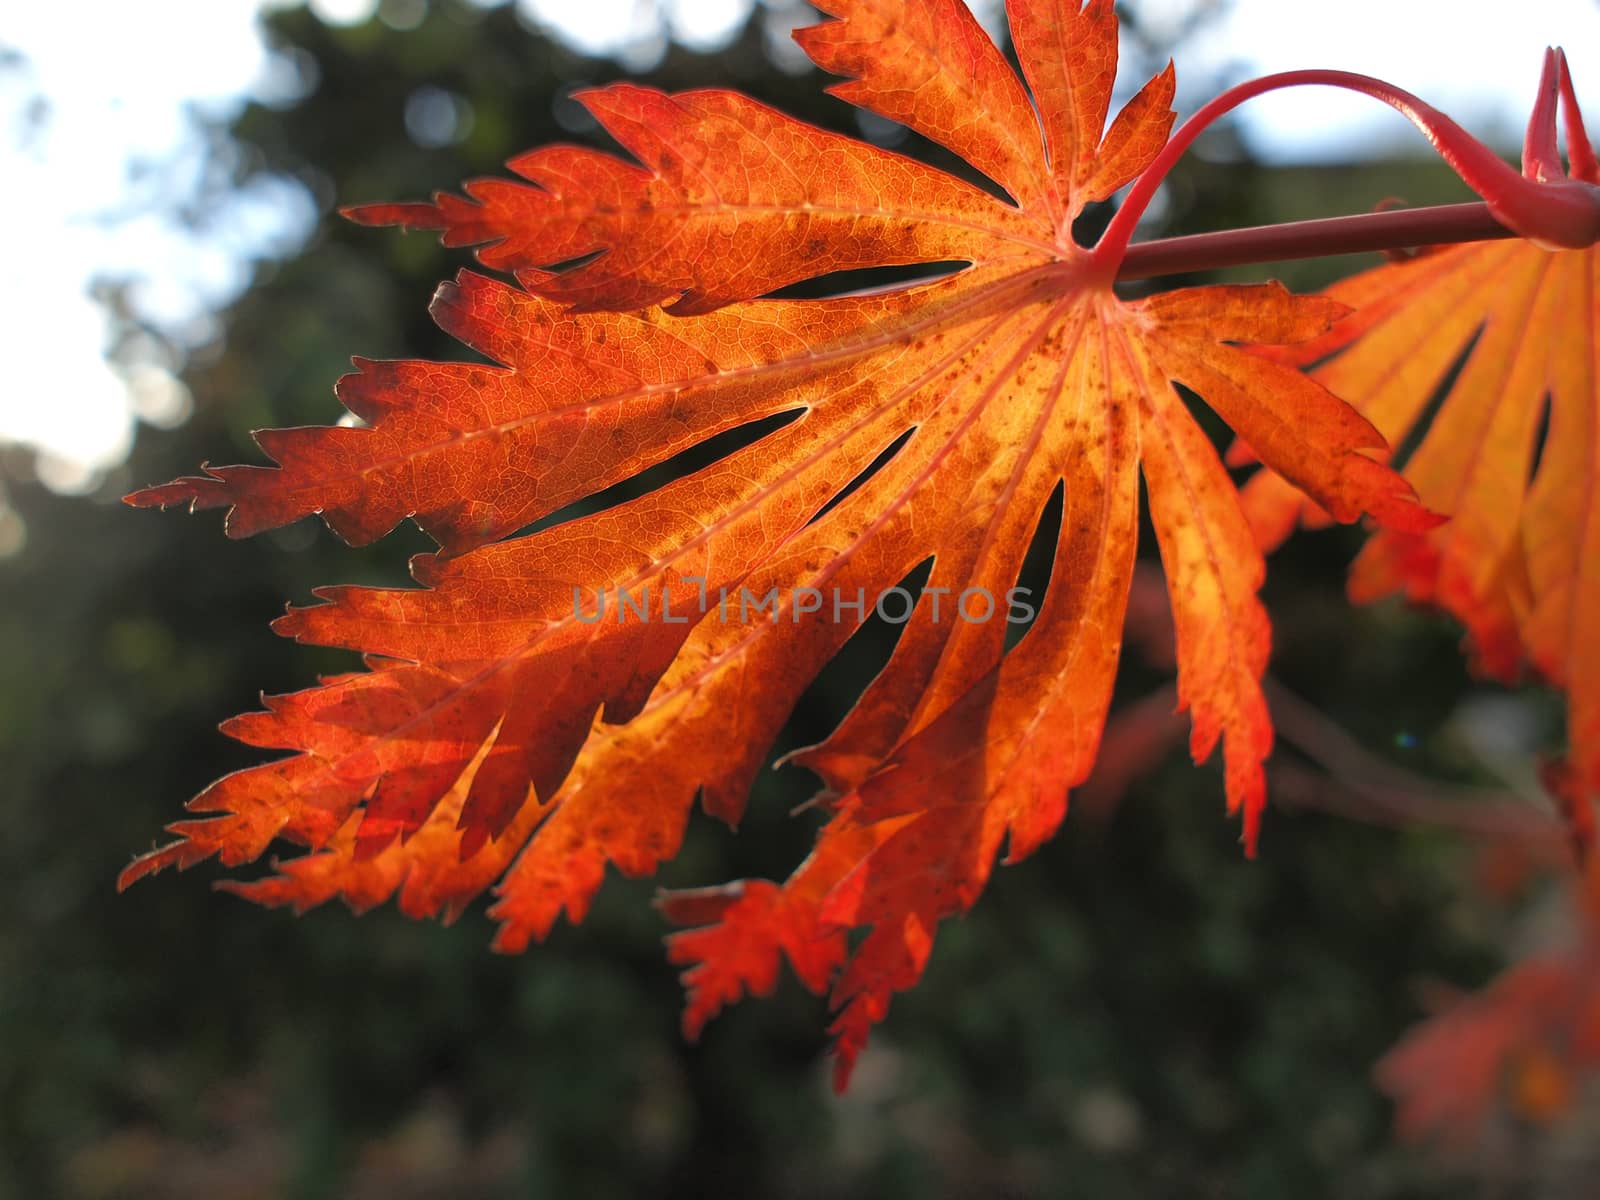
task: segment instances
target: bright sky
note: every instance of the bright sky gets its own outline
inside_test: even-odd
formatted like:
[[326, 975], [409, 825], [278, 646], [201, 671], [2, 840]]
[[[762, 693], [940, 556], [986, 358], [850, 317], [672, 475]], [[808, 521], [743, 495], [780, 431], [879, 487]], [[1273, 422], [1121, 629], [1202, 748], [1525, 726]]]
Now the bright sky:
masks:
[[[85, 490], [127, 454], [137, 419], [168, 425], [184, 419], [189, 401], [172, 373], [182, 367], [150, 344], [115, 368], [104, 357], [111, 323], [90, 289], [96, 278], [129, 278], [135, 309], [181, 346], [201, 346], [216, 333], [212, 313], [246, 285], [249, 258], [291, 251], [316, 217], [308, 199], [289, 184], [234, 198], [195, 230], [169, 215], [203, 184], [204, 153], [191, 111], [227, 115], [252, 95], [268, 97], [288, 86], [284, 66], [271, 60], [255, 29], [255, 14], [268, 0], [146, 0], [85, 6], [17, 0], [0, 9], [0, 213], [8, 244], [0, 263], [0, 439], [39, 448], [41, 479], [60, 491]], [[1517, 145], [1545, 44], [1566, 44], [1594, 125], [1600, 125], [1600, 5], [1591, 0], [1519, 0], [1513, 11], [1457, 0], [1345, 0], [1334, 6], [1271, 0], [1235, 0], [1230, 13], [1185, 49], [1179, 71], [1235, 62], [1249, 75], [1304, 66], [1333, 66], [1387, 77], [1449, 112], [1474, 132], [1510, 147]], [[713, 49], [739, 28], [753, 0], [515, 0], [529, 22], [554, 30], [584, 50], [614, 53], [645, 66], [670, 35], [701, 48]], [[1319, 88], [1260, 99], [1243, 109], [1245, 134], [1262, 155], [1281, 161], [1358, 156], [1420, 146], [1403, 121], [1374, 102]], [[310, 0], [324, 20], [352, 23], [379, 14], [400, 28], [414, 25], [426, 1]], [[1174, 20], [1198, 0], [1130, 0], [1150, 21]], [[992, 18], [998, 5], [974, 0]]]

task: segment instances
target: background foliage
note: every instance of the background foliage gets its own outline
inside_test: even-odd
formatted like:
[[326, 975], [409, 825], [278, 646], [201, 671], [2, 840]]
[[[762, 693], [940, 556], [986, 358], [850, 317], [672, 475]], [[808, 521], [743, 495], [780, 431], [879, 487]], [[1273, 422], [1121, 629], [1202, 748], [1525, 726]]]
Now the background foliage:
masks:
[[[1519, 926], [1471, 885], [1463, 846], [1441, 833], [1399, 832], [1306, 811], [1269, 812], [1261, 861], [1247, 865], [1220, 810], [1220, 781], [1173, 752], [1116, 751], [1059, 838], [1021, 868], [1000, 872], [976, 912], [944, 933], [923, 986], [900, 999], [843, 1101], [829, 1097], [820, 1006], [794, 986], [725, 1015], [694, 1048], [677, 1036], [678, 991], [643, 882], [610, 881], [588, 923], [517, 959], [491, 957], [481, 911], [451, 929], [326, 909], [299, 921], [206, 893], [207, 867], [113, 897], [113, 875], [189, 794], [254, 754], [214, 732], [216, 720], [344, 664], [341, 656], [283, 645], [264, 623], [315, 582], [396, 582], [426, 540], [412, 529], [356, 555], [312, 521], [243, 544], [225, 541], [215, 520], [125, 512], [116, 494], [211, 461], [257, 460], [248, 429], [329, 420], [348, 355], [461, 357], [424, 313], [430, 288], [464, 262], [426, 238], [362, 231], [331, 216], [334, 203], [416, 198], [497, 166], [519, 148], [588, 134], [570, 90], [624, 75], [617, 63], [581, 59], [520, 26], [510, 10], [434, 0], [420, 26], [327, 28], [298, 8], [272, 17], [273, 34], [300, 64], [304, 97], [279, 107], [253, 106], [218, 137], [240, 186], [258, 171], [299, 177], [326, 215], [297, 257], [260, 265], [254, 286], [225, 317], [225, 338], [189, 362], [197, 413], [181, 431], [143, 437], [127, 470], [91, 499], [53, 498], [7, 462], [11, 499], [31, 531], [25, 550], [0, 564], [0, 823], [0, 1196], [963, 1196], [1459, 1196], [1461, 1178], [1394, 1144], [1369, 1066], [1418, 1015], [1417, 982], [1435, 977], [1474, 987], [1489, 977]], [[1304, 538], [1275, 560], [1266, 595], [1278, 630], [1274, 677], [1380, 756], [1440, 780], [1483, 776], [1484, 727], [1549, 719], [1537, 696], [1494, 710], [1465, 676], [1449, 626], [1395, 606], [1349, 611], [1341, 578], [1357, 535], [1339, 531]], [[1399, 191], [1415, 204], [1458, 196], [1442, 173], [1423, 166], [1280, 172], [1259, 167], [1223, 136], [1172, 183], [1164, 221], [1188, 231], [1360, 209]], [[761, 7], [738, 43], [710, 58], [674, 49], [644, 78], [667, 89], [727, 83], [824, 127], [890, 139], [770, 50], [781, 14]], [[739, 836], [700, 820], [663, 884], [787, 873], [810, 835], [788, 812], [810, 793], [803, 772], [764, 776]], [[1528, 1131], [1513, 1128], [1495, 1160], [1472, 1164], [1514, 1190], [1566, 1187], [1580, 1168], [1529, 1156]], [[850, 670], [832, 669], [808, 695], [779, 751], [823, 735], [851, 698]], [[1158, 686], [1162, 674], [1131, 651], [1118, 691], [1130, 707]], [[1343, 264], [1318, 263], [1274, 272], [1296, 286], [1316, 286]], [[1339, 773], [1317, 794], [1339, 808]], [[1139, 42], [1136, 48], [1151, 62], [1173, 49]], [[951, 162], [908, 138], [896, 148]], [[1278, 758], [1307, 772], [1291, 744]]]

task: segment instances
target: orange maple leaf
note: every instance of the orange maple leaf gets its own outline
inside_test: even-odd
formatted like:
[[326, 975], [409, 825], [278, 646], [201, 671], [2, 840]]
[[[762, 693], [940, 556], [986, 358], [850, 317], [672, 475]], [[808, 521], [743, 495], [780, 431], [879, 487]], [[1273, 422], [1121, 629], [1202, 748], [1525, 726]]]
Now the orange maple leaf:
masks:
[[[1351, 570], [1349, 592], [1360, 603], [1394, 593], [1447, 610], [1465, 625], [1476, 666], [1488, 675], [1511, 682], [1529, 665], [1567, 695], [1570, 762], [1551, 764], [1545, 775], [1581, 847], [1592, 842], [1600, 787], [1600, 247], [1560, 249], [1519, 240], [1460, 245], [1385, 265], [1332, 285], [1325, 294], [1351, 306], [1354, 312], [1324, 335], [1292, 347], [1263, 348], [1268, 358], [1301, 366], [1372, 420], [1393, 444], [1418, 443], [1404, 470], [1425, 504], [1453, 519], [1430, 531], [1385, 529], [1371, 538]], [[1582, 121], [1564, 54], [1551, 50], [1524, 155], [1524, 175], [1541, 183], [1600, 185], [1600, 167]], [[1274, 548], [1299, 524], [1326, 524], [1327, 514], [1286, 480], [1263, 470], [1244, 488], [1244, 504], [1264, 548]], [[1558, 94], [1567, 119], [1568, 168], [1563, 172], [1555, 141], [1555, 106]], [[1251, 457], [1244, 444], [1235, 447], [1236, 462]]]
[[[1422, 434], [1404, 472], [1427, 505], [1453, 518], [1432, 531], [1381, 530], [1370, 539], [1352, 568], [1348, 591], [1360, 603], [1394, 593], [1450, 611], [1466, 627], [1477, 666], [1491, 676], [1513, 682], [1527, 663], [1568, 696], [1571, 766], [1563, 772], [1575, 826], [1581, 829], [1600, 787], [1600, 359], [1600, 249], [1548, 251], [1526, 241], [1467, 244], [1382, 267], [1334, 285], [1326, 293], [1357, 310], [1325, 336], [1270, 355], [1280, 361], [1321, 362], [1311, 374], [1357, 407], [1397, 444]], [[1264, 547], [1276, 546], [1298, 523], [1325, 524], [1326, 516], [1290, 484], [1264, 471], [1245, 486], [1244, 501]], [[1434, 415], [1427, 401], [1444, 386], [1448, 390]]]
[[1411, 1139], [1436, 1138], [1452, 1150], [1470, 1146], [1494, 1116], [1505, 1113], [1532, 1124], [1551, 1124], [1575, 1110], [1582, 1084], [1600, 1068], [1600, 868], [1592, 863], [1582, 876], [1565, 884], [1574, 921], [1568, 944], [1517, 961], [1480, 993], [1460, 997], [1410, 1031], [1376, 1066], [1378, 1084], [1396, 1100], [1399, 1133]]
[[[134, 494], [133, 504], [226, 507], [235, 537], [318, 512], [347, 540], [366, 543], [411, 516], [442, 545], [412, 562], [419, 589], [328, 588], [275, 626], [297, 640], [364, 651], [370, 668], [285, 697], [224, 727], [235, 738], [293, 755], [221, 779], [189, 805], [209, 816], [172, 825], [180, 840], [134, 862], [122, 880], [213, 856], [237, 865], [284, 837], [317, 851], [235, 891], [271, 903], [372, 905], [397, 892], [408, 914], [450, 914], [498, 879], [498, 948], [514, 951], [586, 909], [608, 863], [639, 876], [676, 852], [694, 799], [730, 823], [797, 697], [883, 598], [920, 564], [933, 563], [891, 659], [832, 737], [798, 756], [830, 789], [833, 818], [792, 880], [664, 899], [669, 916], [710, 927], [677, 935], [670, 953], [689, 968], [691, 1033], [727, 1000], [772, 986], [782, 954], [812, 989], [833, 988], [843, 1079], [870, 1026], [923, 969], [937, 922], [973, 903], [1006, 836], [1013, 861], [1051, 835], [1094, 760], [1112, 687], [1136, 547], [1141, 469], [1173, 599], [1180, 693], [1198, 760], [1223, 742], [1227, 798], [1254, 849], [1273, 734], [1258, 682], [1269, 652], [1260, 556], [1222, 463], [1172, 385], [1190, 386], [1272, 465], [1334, 515], [1419, 532], [1433, 523], [1401, 478], [1363, 452], [1384, 445], [1375, 429], [1314, 380], [1235, 344], [1299, 342], [1323, 333], [1346, 307], [1269, 286], [1193, 289], [1128, 303], [1114, 295], [1110, 268], [1072, 242], [1072, 219], [1147, 167], [1170, 133], [1171, 66], [1148, 83], [1105, 131], [1116, 61], [1116, 20], [1110, 0], [1023, 0], [1009, 6], [1013, 37], [1032, 96], [959, 0], [830, 0], [831, 21], [796, 35], [820, 66], [850, 78], [835, 93], [943, 143], [996, 183], [1010, 202], [904, 157], [805, 125], [732, 92], [605, 87], [579, 98], [638, 163], [579, 147], [545, 147], [510, 164], [526, 182], [474, 181], [463, 198], [355, 209], [356, 220], [442, 230], [521, 286], [464, 272], [434, 298], [437, 323], [499, 365], [361, 361], [337, 392], [365, 427], [279, 430], [257, 436], [277, 467], [226, 467]], [[751, 444], [639, 498], [523, 536], [506, 535], [728, 430], [783, 419]], [[939, 280], [875, 294], [796, 302], [759, 298], [800, 279], [858, 267], [953, 260], [970, 265]], [[1058, 489], [1065, 499], [1050, 585], [1027, 636], [1005, 653], [1007, 600], [1040, 517]], [[844, 932], [872, 930], [852, 955]]]

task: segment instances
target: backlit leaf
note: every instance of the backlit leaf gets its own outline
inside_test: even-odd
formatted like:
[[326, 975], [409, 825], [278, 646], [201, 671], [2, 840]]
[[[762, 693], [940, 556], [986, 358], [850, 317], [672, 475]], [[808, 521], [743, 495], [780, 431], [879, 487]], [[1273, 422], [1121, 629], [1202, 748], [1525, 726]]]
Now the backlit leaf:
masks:
[[[1396, 445], [1421, 438], [1404, 472], [1427, 506], [1452, 516], [1450, 522], [1428, 532], [1383, 530], [1370, 539], [1351, 571], [1350, 594], [1361, 602], [1392, 593], [1448, 610], [1467, 627], [1477, 662], [1488, 674], [1512, 681], [1526, 663], [1567, 695], [1571, 765], [1566, 787], [1589, 803], [1600, 796], [1600, 250], [1548, 251], [1522, 240], [1464, 245], [1378, 268], [1330, 287], [1328, 295], [1352, 306], [1356, 312], [1320, 339], [1267, 352], [1274, 360], [1317, 364], [1311, 374], [1367, 415]], [[1244, 488], [1247, 508], [1265, 546], [1277, 544], [1301, 519], [1314, 524], [1326, 518], [1292, 486], [1264, 471]], [[1441, 388], [1447, 391], [1433, 414], [1428, 401]]]
[[[318, 513], [351, 542], [369, 542], [411, 516], [441, 544], [413, 562], [416, 589], [329, 588], [276, 623], [286, 637], [364, 652], [368, 666], [229, 722], [230, 735], [290, 756], [228, 776], [197, 797], [174, 842], [136, 861], [122, 880], [217, 855], [230, 866], [256, 858], [278, 837], [314, 851], [237, 892], [301, 908], [339, 896], [362, 908], [396, 894], [407, 913], [451, 915], [497, 879], [498, 948], [514, 951], [585, 911], [608, 866], [640, 876], [677, 852], [693, 802], [730, 823], [800, 694], [903, 578], [932, 560], [891, 659], [830, 738], [795, 757], [827, 783], [831, 820], [792, 879], [665, 897], [669, 917], [703, 927], [675, 936], [671, 957], [688, 967], [690, 1033], [742, 992], [770, 990], [785, 957], [810, 988], [832, 990], [842, 1083], [871, 1026], [924, 968], [939, 921], [973, 904], [1002, 845], [1015, 861], [1051, 835], [1095, 759], [1117, 665], [1138, 533], [1141, 470], [1174, 601], [1180, 700], [1192, 715], [1194, 756], [1224, 752], [1227, 800], [1254, 849], [1272, 734], [1259, 683], [1271, 639], [1257, 593], [1264, 566], [1218, 456], [1172, 385], [1189, 386], [1275, 467], [1336, 516], [1422, 531], [1433, 522], [1398, 477], [1363, 452], [1383, 446], [1372, 426], [1303, 373], [1240, 347], [1318, 337], [1346, 308], [1270, 285], [1181, 291], [1130, 303], [1070, 236], [1073, 218], [1146, 167], [1171, 128], [1172, 71], [1161, 72], [1104, 131], [1117, 52], [1112, 4], [1024, 0], [1010, 11], [1030, 94], [959, 0], [829, 0], [834, 20], [799, 35], [819, 64], [849, 77], [837, 94], [942, 142], [991, 179], [1010, 201], [898, 155], [814, 129], [729, 92], [660, 93], [622, 84], [580, 98], [636, 162], [573, 146], [538, 149], [511, 164], [525, 182], [475, 181], [461, 198], [356, 209], [357, 220], [439, 230], [517, 284], [465, 272], [434, 298], [438, 323], [496, 365], [360, 361], [338, 395], [364, 426], [272, 431], [258, 438], [277, 466], [227, 467], [134, 494], [134, 504], [226, 507], [238, 536]], [[756, 440], [642, 495], [517, 537], [515, 532], [725, 432], [759, 423]], [[791, 282], [866, 265], [966, 262], [934, 282], [822, 300], [762, 299]], [[1008, 654], [1005, 634], [1024, 554], [1056, 492], [1064, 499], [1050, 582], [1030, 630]]]

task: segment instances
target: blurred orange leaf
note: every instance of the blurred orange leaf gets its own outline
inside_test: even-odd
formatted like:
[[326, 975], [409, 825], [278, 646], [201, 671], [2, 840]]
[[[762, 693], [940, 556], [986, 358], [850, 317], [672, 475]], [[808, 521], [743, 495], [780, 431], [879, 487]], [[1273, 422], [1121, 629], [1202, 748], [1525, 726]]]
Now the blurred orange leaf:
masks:
[[1591, 866], [1581, 878], [1572, 878], [1566, 890], [1574, 920], [1568, 945], [1518, 961], [1481, 992], [1458, 999], [1408, 1033], [1376, 1067], [1378, 1083], [1396, 1100], [1400, 1134], [1415, 1139], [1434, 1136], [1447, 1146], [1469, 1146], [1494, 1116], [1505, 1113], [1530, 1124], [1546, 1125], [1560, 1120], [1573, 1109], [1582, 1083], [1600, 1069], [1600, 871]]
[[[1523, 240], [1463, 245], [1377, 268], [1330, 287], [1327, 295], [1356, 309], [1327, 334], [1295, 347], [1265, 351], [1273, 360], [1315, 365], [1311, 374], [1370, 418], [1395, 445], [1418, 441], [1404, 472], [1425, 503], [1453, 519], [1430, 531], [1385, 529], [1372, 536], [1352, 569], [1349, 592], [1359, 602], [1398, 592], [1415, 602], [1438, 605], [1465, 624], [1479, 669], [1511, 682], [1527, 664], [1567, 695], [1571, 763], [1548, 775], [1580, 838], [1592, 839], [1592, 804], [1600, 795], [1600, 389], [1600, 250], [1549, 251]], [[1298, 522], [1321, 524], [1327, 517], [1285, 480], [1261, 471], [1244, 489], [1245, 504], [1264, 547], [1280, 543]], [[1436, 413], [1428, 400], [1444, 388]]]

